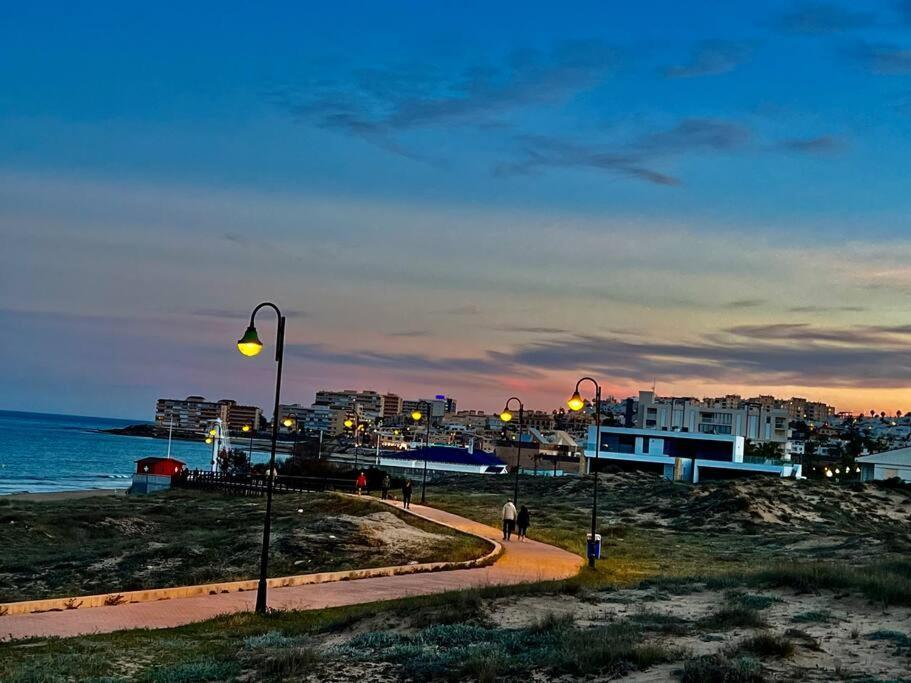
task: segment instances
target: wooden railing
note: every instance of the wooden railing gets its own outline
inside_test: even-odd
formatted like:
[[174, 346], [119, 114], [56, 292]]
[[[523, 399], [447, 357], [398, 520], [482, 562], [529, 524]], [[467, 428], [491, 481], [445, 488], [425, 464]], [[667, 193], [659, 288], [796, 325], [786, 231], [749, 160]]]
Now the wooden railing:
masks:
[[[172, 485], [176, 487], [218, 491], [235, 495], [265, 495], [269, 477], [255, 474], [240, 476], [213, 472], [194, 470], [173, 477]], [[317, 476], [311, 477], [278, 475], [274, 478], [273, 493], [338, 491], [351, 492], [355, 491], [355, 480]]]

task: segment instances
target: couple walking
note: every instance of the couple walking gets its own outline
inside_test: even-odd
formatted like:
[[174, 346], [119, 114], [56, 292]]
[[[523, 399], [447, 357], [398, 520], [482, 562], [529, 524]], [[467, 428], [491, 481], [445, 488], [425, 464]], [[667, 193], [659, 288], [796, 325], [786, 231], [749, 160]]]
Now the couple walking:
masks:
[[518, 512], [516, 507], [511, 499], [508, 499], [502, 510], [501, 515], [503, 526], [503, 540], [510, 541], [513, 531], [517, 528], [517, 534], [519, 541], [525, 542], [528, 528], [530, 525], [530, 512], [524, 504]]

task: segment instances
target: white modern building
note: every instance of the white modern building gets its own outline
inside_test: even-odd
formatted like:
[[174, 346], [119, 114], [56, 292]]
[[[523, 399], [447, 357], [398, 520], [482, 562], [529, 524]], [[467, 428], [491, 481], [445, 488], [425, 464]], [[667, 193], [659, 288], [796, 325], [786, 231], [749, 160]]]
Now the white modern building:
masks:
[[788, 409], [777, 408], [765, 402], [744, 402], [737, 407], [724, 407], [731, 405], [722, 401], [705, 402], [694, 398], [658, 398], [654, 391], [640, 391], [636, 424], [637, 428], [706, 435], [727, 435], [741, 437], [755, 441], [785, 444], [788, 438]]
[[883, 480], [895, 478], [911, 483], [911, 447], [909, 447], [858, 457], [855, 462], [861, 466], [861, 481]]
[[595, 454], [595, 442], [599, 444], [598, 457], [601, 462], [653, 471], [670, 480], [689, 481], [695, 483], [708, 479], [726, 479], [749, 475], [769, 475], [783, 477], [801, 477], [801, 466], [789, 462], [777, 461], [747, 462], [744, 457], [745, 439], [741, 436], [668, 431], [652, 429], [636, 429], [602, 426], [596, 442], [595, 426], [590, 426], [585, 451], [589, 471], [591, 471]]

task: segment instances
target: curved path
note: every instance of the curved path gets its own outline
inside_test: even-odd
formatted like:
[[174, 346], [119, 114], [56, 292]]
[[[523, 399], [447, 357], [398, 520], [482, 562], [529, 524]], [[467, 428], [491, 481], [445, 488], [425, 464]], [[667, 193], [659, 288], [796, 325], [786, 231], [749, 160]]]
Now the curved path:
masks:
[[[584, 562], [583, 558], [553, 546], [530, 540], [526, 543], [502, 542], [505, 551], [496, 562], [488, 567], [359, 579], [355, 580], [270, 589], [268, 599], [269, 608], [284, 610], [304, 610], [367, 603], [493, 585], [503, 585], [569, 578], [577, 573]], [[255, 591], [243, 592], [55, 612], [0, 616], [0, 639], [58, 636], [64, 637], [139, 628], [169, 628], [209, 619], [222, 614], [254, 610]], [[417, 516], [501, 543], [502, 531], [459, 516], [426, 506], [412, 505], [411, 512]]]

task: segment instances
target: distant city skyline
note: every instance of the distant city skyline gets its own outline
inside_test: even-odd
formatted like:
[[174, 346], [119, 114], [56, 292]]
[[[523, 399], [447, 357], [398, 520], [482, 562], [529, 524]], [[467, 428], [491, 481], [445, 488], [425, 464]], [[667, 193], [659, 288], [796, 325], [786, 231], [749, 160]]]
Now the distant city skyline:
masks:
[[[679, 3], [652, 0], [629, 6], [584, 1], [554, 9], [552, 3], [307, 3], [267, 7], [201, 1], [179, 11], [103, 1], [78, 8], [55, 2], [17, 7], [15, 21], [0, 22], [0, 50], [6, 66], [0, 104], [0, 408], [140, 419], [159, 396], [225, 396], [269, 408], [274, 369], [270, 353], [246, 360], [233, 347], [255, 303], [274, 299], [288, 314], [284, 402], [296, 402], [325, 387], [371, 387], [405, 396], [452, 394], [463, 406], [495, 411], [513, 393], [535, 408], [558, 407], [583, 373], [599, 377], [607, 393], [626, 397], [656, 382], [659, 395], [800, 395], [853, 411], [910, 409], [911, 205], [906, 161], [911, 157], [911, 4], [904, 2]], [[274, 344], [274, 321], [258, 321], [265, 345]]]

